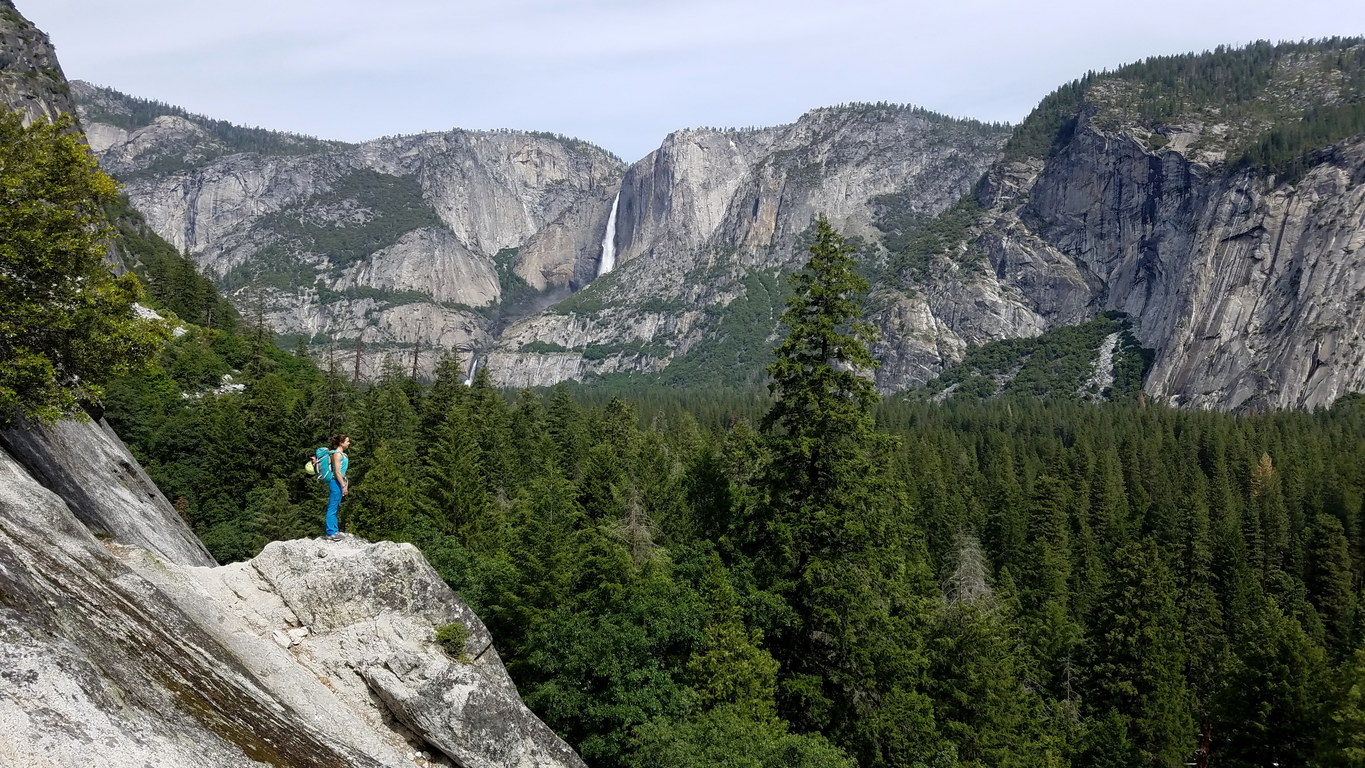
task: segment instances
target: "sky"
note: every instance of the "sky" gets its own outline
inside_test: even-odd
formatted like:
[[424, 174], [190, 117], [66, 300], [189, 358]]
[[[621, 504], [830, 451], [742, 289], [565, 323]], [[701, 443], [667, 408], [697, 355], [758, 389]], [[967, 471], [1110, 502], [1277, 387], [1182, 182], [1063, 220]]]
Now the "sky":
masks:
[[1365, 35], [1365, 3], [1354, 0], [1152, 0], [1065, 2], [818, 0], [240, 0], [231, 3], [176, 0], [16, 0], [17, 9], [50, 36], [66, 75], [234, 123], [349, 141], [455, 128], [551, 131], [592, 142], [631, 162], [646, 156], [674, 129], [788, 124], [810, 109], [850, 102], [910, 103], [952, 116], [1015, 124], [1048, 92], [1080, 75], [1153, 56], [1206, 50], [1225, 43]]

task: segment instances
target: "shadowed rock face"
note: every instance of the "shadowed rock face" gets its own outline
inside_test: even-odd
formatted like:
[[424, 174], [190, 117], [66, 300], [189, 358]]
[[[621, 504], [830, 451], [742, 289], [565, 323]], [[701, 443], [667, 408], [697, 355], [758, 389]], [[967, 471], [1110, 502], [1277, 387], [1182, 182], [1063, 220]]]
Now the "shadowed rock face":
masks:
[[75, 105], [53, 49], [46, 35], [31, 25], [16, 9], [12, 0], [0, 0], [0, 108], [23, 111], [26, 123], [39, 119], [53, 121], [62, 113], [75, 115]]
[[878, 380], [884, 391], [920, 384], [944, 364], [958, 361], [967, 344], [1034, 335], [1050, 328], [1082, 322], [1105, 310], [1121, 310], [1134, 318], [1138, 341], [1158, 352], [1145, 391], [1177, 406], [1220, 409], [1325, 407], [1347, 392], [1365, 390], [1365, 207], [1365, 136], [1343, 141], [1325, 152], [1322, 161], [1295, 185], [1278, 183], [1257, 173], [1210, 166], [1170, 147], [1154, 151], [1129, 130], [1097, 127], [1083, 115], [1074, 139], [1046, 163], [1002, 164], [992, 169], [982, 186], [983, 220], [965, 249], [979, 264], [972, 270], [947, 257], [936, 260], [924, 290], [874, 317], [883, 332]]
[[[0, 452], [0, 765], [74, 766], [399, 766], [461, 765], [467, 768], [583, 766], [577, 755], [523, 706], [477, 616], [454, 595], [414, 547], [384, 542], [305, 540], [272, 543], [253, 561], [218, 567], [179, 563], [125, 540], [138, 537], [145, 513], [116, 495], [89, 499], [109, 534], [101, 542], [53, 487], [71, 482], [59, 464], [37, 478], [8, 449]], [[58, 426], [65, 446], [78, 453], [93, 445], [113, 456], [122, 445], [89, 422]], [[435, 644], [435, 630], [454, 621], [469, 630], [463, 661]], [[79, 479], [119, 485], [119, 472], [91, 470]], [[21, 439], [11, 430], [6, 444], [42, 443], [45, 438]], [[159, 524], [172, 528], [184, 526], [174, 517]]]

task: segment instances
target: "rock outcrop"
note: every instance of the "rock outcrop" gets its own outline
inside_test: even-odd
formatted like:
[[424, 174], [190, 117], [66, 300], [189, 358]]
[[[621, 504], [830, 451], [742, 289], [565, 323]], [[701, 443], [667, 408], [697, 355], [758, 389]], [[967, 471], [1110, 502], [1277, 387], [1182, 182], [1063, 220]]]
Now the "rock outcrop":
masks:
[[174, 564], [201, 566], [216, 565], [212, 557], [106, 423], [63, 421], [50, 425], [32, 424], [0, 430], [0, 446], [32, 476], [57, 494], [87, 528], [96, 535], [143, 548]]
[[[40, 766], [300, 766], [463, 766], [467, 768], [582, 766], [580, 758], [522, 705], [480, 620], [454, 595], [414, 547], [386, 542], [306, 540], [272, 543], [254, 560], [221, 567], [196, 564], [195, 552], [165, 553], [129, 542], [162, 544], [166, 532], [149, 532], [140, 500], [111, 495], [91, 501], [103, 526], [97, 538], [63, 496], [72, 483], [124, 484], [117, 467], [132, 460], [114, 439], [94, 424], [69, 422], [55, 428], [72, 457], [90, 457], [81, 475], [65, 478], [70, 461], [53, 465], [39, 479], [7, 449], [0, 451], [0, 757], [0, 764]], [[463, 651], [437, 645], [436, 629], [456, 622], [466, 630]], [[6, 446], [47, 442], [10, 431]], [[178, 519], [157, 523], [174, 529]]]
[[375, 252], [358, 265], [345, 269], [334, 287], [340, 291], [368, 287], [384, 291], [417, 293], [441, 303], [456, 303], [474, 307], [485, 306], [499, 302], [501, 290], [495, 266], [491, 260], [471, 251], [456, 237], [445, 228], [432, 227], [410, 231], [402, 235], [396, 243]]
[[959, 252], [936, 260], [932, 276], [918, 288], [926, 311], [917, 322], [904, 322], [885, 311], [877, 317], [883, 332], [878, 379], [884, 391], [921, 383], [944, 351], [999, 339], [1033, 335], [1050, 328], [1080, 323], [1103, 311], [1119, 310], [1133, 318], [1138, 341], [1157, 352], [1145, 391], [1176, 406], [1221, 409], [1326, 407], [1345, 393], [1365, 389], [1365, 135], [1341, 142], [1320, 153], [1317, 164], [1293, 185], [1256, 171], [1209, 163], [1200, 152], [1177, 148], [1209, 145], [1187, 135], [1166, 146], [1152, 148], [1145, 132], [1096, 120], [1094, 105], [1085, 105], [1070, 142], [1045, 162], [1004, 163], [992, 169], [981, 188], [982, 220]]
[[0, 108], [23, 112], [27, 124], [39, 119], [51, 122], [63, 114], [76, 115], [76, 104], [51, 44], [46, 35], [31, 24], [17, 11], [12, 0], [0, 0]]

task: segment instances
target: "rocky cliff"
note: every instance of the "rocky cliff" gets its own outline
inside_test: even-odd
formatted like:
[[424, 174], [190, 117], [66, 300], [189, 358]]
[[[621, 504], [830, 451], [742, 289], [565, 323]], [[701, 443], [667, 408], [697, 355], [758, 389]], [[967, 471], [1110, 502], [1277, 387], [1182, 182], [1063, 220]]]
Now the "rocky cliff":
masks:
[[[767, 346], [782, 309], [778, 290], [762, 293], [764, 328], [722, 328], [733, 301], [757, 297], [750, 287], [799, 266], [805, 259], [801, 239], [821, 212], [847, 235], [874, 242], [880, 236], [873, 224], [879, 199], [893, 196], [927, 217], [939, 213], [969, 191], [1004, 143], [1008, 133], [1002, 128], [951, 119], [906, 106], [852, 105], [814, 110], [791, 125], [752, 131], [689, 130], [671, 134], [659, 149], [629, 168], [622, 182], [615, 236], [618, 267], [570, 302], [514, 324], [502, 333], [488, 363], [502, 382], [519, 387], [620, 371], [659, 371], [690, 355], [695, 359], [739, 336], [755, 336], [744, 345]], [[718, 379], [735, 381], [736, 371], [721, 367], [708, 372]], [[751, 363], [740, 375], [754, 375]]]
[[[355, 539], [274, 542], [252, 561], [215, 568], [182, 522], [143, 478], [121, 443], [94, 423], [67, 422], [51, 427], [7, 430], [0, 456], [0, 764], [61, 768], [84, 766], [463, 766], [467, 768], [583, 766], [581, 759], [523, 706], [483, 625], [412, 546]], [[462, 649], [438, 645], [435, 630], [453, 624], [464, 627]]]
[[[814, 110], [790, 125], [756, 130], [686, 130], [629, 168], [578, 141], [522, 134], [461, 132], [383, 139], [352, 147], [277, 135], [244, 143], [217, 123], [78, 84], [76, 91], [101, 156], [157, 231], [193, 253], [244, 306], [263, 293], [268, 315], [282, 331], [314, 338], [364, 339], [373, 359], [417, 345], [476, 353], [499, 383], [520, 387], [618, 373], [660, 373], [667, 384], [757, 383], [782, 310], [782, 276], [804, 261], [803, 238], [814, 215], [822, 213], [854, 241], [876, 285], [869, 310], [880, 331], [878, 387], [888, 393], [923, 384], [977, 345], [1081, 323], [1111, 309], [1130, 314], [1139, 341], [1156, 352], [1147, 392], [1193, 408], [1315, 407], [1362, 387], [1361, 140], [1344, 134], [1319, 138], [1293, 175], [1247, 160], [1247, 148], [1339, 118], [1365, 91], [1361, 41], [1337, 40], [1157, 59], [1064, 86], [1015, 132], [893, 105], [856, 105]], [[616, 254], [615, 270], [598, 277], [604, 237]]]
[[318, 341], [364, 339], [371, 371], [384, 354], [411, 348], [467, 350], [489, 346], [496, 314], [487, 309], [510, 303], [509, 286], [523, 294], [568, 289], [576, 274], [591, 274], [597, 255], [584, 231], [605, 221], [610, 203], [603, 191], [616, 185], [624, 169], [619, 160], [585, 143], [546, 134], [459, 131], [383, 138], [357, 146], [236, 127], [78, 82], [73, 84], [90, 139], [106, 170], [125, 183], [125, 191], [156, 232], [192, 256], [244, 309], [260, 305], [278, 331]]
[[[1224, 55], [1264, 55], [1263, 79], [1242, 104], [1211, 106], [1189, 92], [1165, 120], [1153, 120], [1135, 103], [1133, 73], [1125, 70], [1087, 82], [1049, 151], [1009, 158], [993, 167], [978, 190], [979, 217], [963, 238], [943, 250], [924, 279], [906, 279], [878, 320], [884, 332], [879, 382], [888, 390], [920, 383], [938, 360], [958, 358], [965, 346], [1079, 323], [1112, 309], [1133, 317], [1137, 340], [1157, 354], [1144, 389], [1178, 406], [1223, 409], [1320, 407], [1365, 385], [1365, 133], [1323, 146], [1306, 144], [1295, 175], [1238, 159], [1256, 148], [1256, 138], [1348, 104], [1358, 97], [1359, 61], [1365, 58], [1365, 44], [1320, 49], [1268, 48]], [[1311, 88], [1303, 85], [1303, 71], [1329, 74]]]
[[[875, 196], [900, 195], [925, 214], [937, 213], [970, 189], [1005, 141], [1006, 130], [902, 107], [866, 105], [816, 110], [789, 126], [749, 131], [694, 130], [672, 134], [659, 150], [629, 168], [582, 142], [540, 135], [463, 132], [383, 139], [352, 147], [274, 135], [242, 139], [220, 123], [76, 82], [83, 121], [105, 168], [119, 178], [154, 230], [190, 253], [246, 308], [263, 292], [266, 314], [282, 332], [316, 339], [363, 337], [372, 359], [417, 345], [492, 354], [490, 371], [505, 385], [542, 384], [616, 370], [656, 370], [704, 340], [715, 328], [695, 322], [742, 294], [749, 273], [789, 269], [802, 259], [794, 244], [819, 211], [832, 216], [845, 231], [874, 238]], [[615, 204], [619, 211], [611, 239], [617, 254], [617, 273], [579, 306], [611, 304], [611, 311], [535, 312], [596, 281], [608, 217]], [[655, 354], [622, 356], [616, 352], [646, 346]], [[531, 313], [531, 318], [504, 332], [505, 321]]]
[[1028, 203], [1013, 214], [998, 210], [993, 231], [979, 240], [1000, 283], [1017, 289], [1048, 325], [1071, 324], [1101, 309], [1118, 309], [1138, 319], [1137, 334], [1143, 345], [1158, 350], [1146, 387], [1148, 392], [1181, 406], [1307, 408], [1326, 406], [1344, 393], [1365, 388], [1365, 229], [1365, 136], [1342, 142], [1298, 183], [1285, 185], [1251, 171], [1219, 172], [1175, 149], [1152, 150], [1133, 136], [1101, 130], [1086, 119], [1073, 142], [1033, 180]]
[[62, 114], [75, 114], [75, 103], [54, 51], [46, 35], [31, 25], [16, 9], [12, 0], [0, 0], [0, 103], [6, 108], [23, 112], [28, 122], [38, 119], [52, 121]]

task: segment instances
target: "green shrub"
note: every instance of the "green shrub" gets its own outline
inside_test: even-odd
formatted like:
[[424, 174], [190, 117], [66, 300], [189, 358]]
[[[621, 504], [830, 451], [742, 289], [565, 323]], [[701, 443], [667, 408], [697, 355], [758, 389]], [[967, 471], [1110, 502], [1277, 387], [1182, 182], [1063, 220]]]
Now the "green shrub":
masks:
[[435, 640], [450, 656], [461, 663], [468, 664], [472, 662], [465, 648], [467, 642], [471, 634], [468, 628], [462, 622], [456, 621], [436, 628]]
[[573, 351], [568, 348], [556, 343], [534, 340], [519, 346], [518, 351], [524, 353], [533, 354], [563, 353]]

